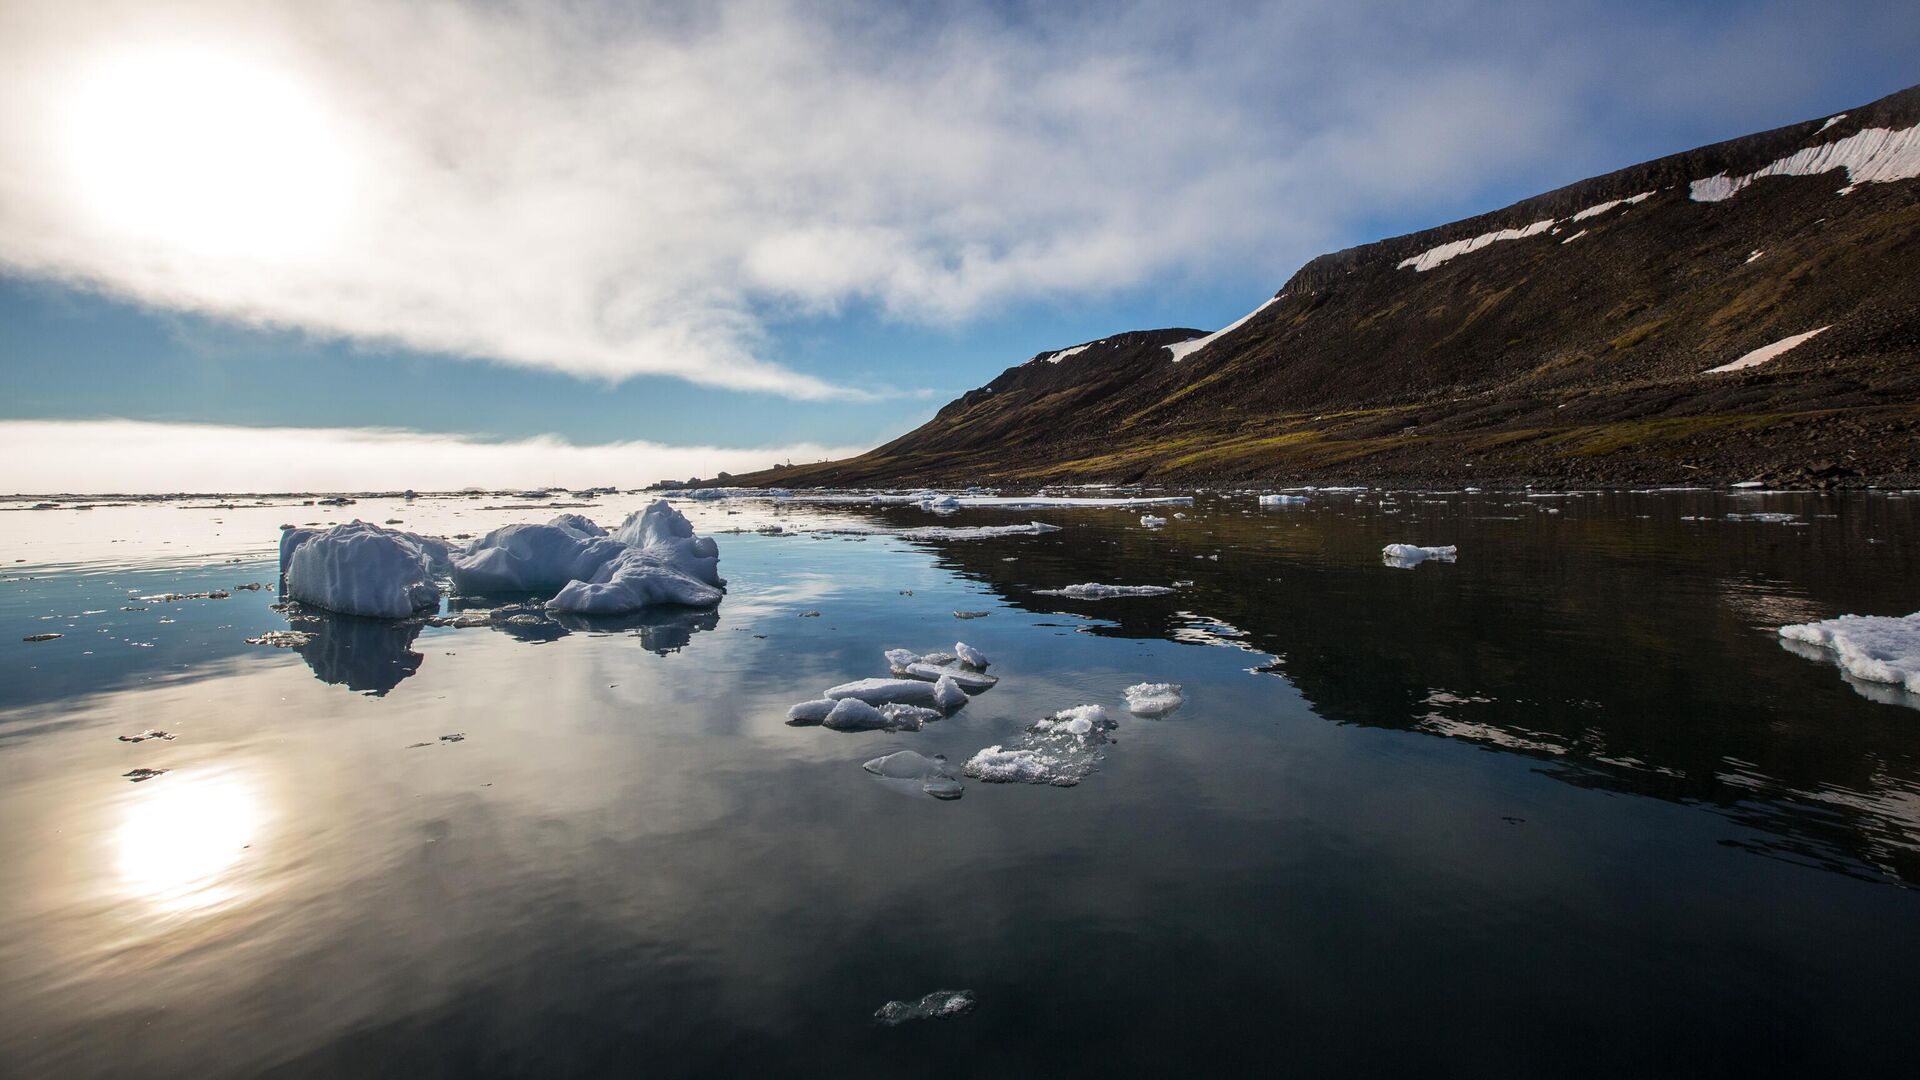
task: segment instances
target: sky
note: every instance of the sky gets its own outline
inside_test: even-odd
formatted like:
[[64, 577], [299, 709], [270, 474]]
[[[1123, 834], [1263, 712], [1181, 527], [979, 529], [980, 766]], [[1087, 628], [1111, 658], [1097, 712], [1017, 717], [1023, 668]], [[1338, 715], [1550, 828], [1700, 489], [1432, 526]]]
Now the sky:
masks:
[[1141, 327], [1220, 328], [1259, 304], [1315, 254], [1452, 221], [1636, 161], [1856, 106], [1920, 80], [1920, 11], [1909, 3], [1619, 2], [975, 3], [301, 1], [0, 3], [0, 491], [332, 490], [641, 483], [856, 453], [915, 427], [946, 401], [1034, 354]]

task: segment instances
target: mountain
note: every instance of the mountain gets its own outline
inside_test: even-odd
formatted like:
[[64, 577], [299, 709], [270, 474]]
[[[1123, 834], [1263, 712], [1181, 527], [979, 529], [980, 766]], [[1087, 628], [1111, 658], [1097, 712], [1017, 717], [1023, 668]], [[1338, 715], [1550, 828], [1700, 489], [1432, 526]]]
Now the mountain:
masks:
[[776, 469], [732, 482], [795, 485], [1064, 482], [1397, 481], [1675, 482], [1681, 480], [1920, 484], [1920, 86], [1852, 110], [1658, 159], [1561, 188], [1474, 218], [1314, 258], [1246, 319], [1213, 334], [1191, 329], [1133, 331], [1035, 357], [947, 405], [925, 425], [856, 459]]

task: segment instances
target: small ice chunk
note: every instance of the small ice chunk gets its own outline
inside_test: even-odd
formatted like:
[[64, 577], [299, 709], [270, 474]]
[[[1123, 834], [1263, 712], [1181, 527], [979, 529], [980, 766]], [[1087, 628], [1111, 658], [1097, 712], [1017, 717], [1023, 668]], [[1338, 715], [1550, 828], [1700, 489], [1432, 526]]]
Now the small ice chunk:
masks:
[[823, 726], [842, 731], [883, 729], [888, 726], [888, 722], [878, 708], [857, 698], [848, 697], [837, 701], [823, 721]]
[[918, 780], [944, 765], [944, 761], [926, 756], [911, 750], [904, 750], [867, 761], [862, 767], [868, 772], [887, 779]]
[[357, 521], [334, 527], [306, 538], [290, 554], [286, 585], [287, 598], [339, 613], [384, 618], [405, 618], [438, 605], [441, 593], [431, 577], [431, 560], [412, 536]]
[[1893, 684], [1911, 693], [1920, 694], [1920, 611], [1903, 617], [1843, 615], [1833, 619], [1783, 626], [1778, 631], [1783, 638], [1821, 647], [1829, 651], [1835, 663], [1850, 675], [1867, 682]]
[[1259, 496], [1258, 504], [1262, 506], [1292, 506], [1303, 505], [1308, 502], [1308, 498], [1302, 495], [1282, 494], [1268, 494]]
[[1037, 595], [1053, 595], [1085, 600], [1094, 600], [1127, 597], [1164, 595], [1176, 591], [1170, 587], [1147, 585], [1117, 585], [1094, 583], [1084, 583], [1051, 590], [1036, 590]]
[[894, 1026], [914, 1020], [951, 1018], [963, 1015], [973, 1010], [977, 1002], [971, 990], [938, 990], [915, 1001], [889, 1001], [874, 1014], [877, 1021], [888, 1026]]
[[828, 689], [823, 696], [830, 699], [857, 699], [872, 705], [893, 703], [930, 706], [948, 713], [965, 704], [968, 696], [951, 677], [943, 676], [936, 681], [930, 682], [917, 679], [872, 678], [848, 682]]
[[830, 697], [797, 703], [788, 710], [789, 724], [818, 724], [824, 721], [838, 702]]
[[891, 669], [897, 672], [901, 672], [910, 665], [921, 662], [922, 657], [908, 649], [897, 648], [885, 650], [885, 657]]
[[1124, 694], [1129, 711], [1135, 715], [1151, 717], [1163, 716], [1176, 710], [1185, 702], [1180, 684], [1143, 682], [1126, 688]]
[[973, 647], [963, 642], [955, 642], [954, 653], [961, 662], [975, 669], [984, 670], [990, 666], [989, 661], [985, 654]]
[[975, 693], [989, 689], [997, 684], [997, 678], [980, 672], [942, 666], [924, 662], [917, 662], [905, 666], [901, 671], [906, 677], [935, 683], [944, 678], [951, 679], [964, 691]]
[[1452, 545], [1428, 547], [1396, 543], [1387, 545], [1382, 550], [1382, 560], [1385, 565], [1396, 568], [1410, 569], [1429, 559], [1445, 562], [1455, 562], [1457, 557], [1457, 547]]
[[1143, 527], [1154, 528], [1160, 527], [1166, 525], [1168, 521], [1167, 518], [1149, 514], [1140, 517], [1140, 523]]

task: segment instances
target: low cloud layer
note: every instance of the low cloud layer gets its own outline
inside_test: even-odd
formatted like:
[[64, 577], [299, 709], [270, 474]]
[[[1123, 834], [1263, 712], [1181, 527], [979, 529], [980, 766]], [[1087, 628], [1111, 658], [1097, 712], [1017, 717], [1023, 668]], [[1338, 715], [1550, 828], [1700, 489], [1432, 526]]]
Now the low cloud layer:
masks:
[[[909, 322], [953, 326], [1012, 300], [1090, 297], [1167, 280], [1272, 280], [1380, 213], [1439, 204], [1514, 168], [1584, 147], [1594, 92], [1701, 112], [1805, 85], [1849, 47], [1829, 26], [1811, 41], [1786, 5], [1746, 5], [1694, 26], [1670, 9], [1581, 5], [1307, 3], [978, 6], [788, 4], [773, 2], [571, 4], [278, 0], [102, 1], [0, 8], [0, 268], [87, 285], [168, 309], [594, 377], [653, 375], [806, 399], [872, 395], [779, 363], [770, 325], [856, 306]], [[1886, 13], [1865, 4], [1842, 22], [1870, 40]]]
[[98, 420], [94, 421], [0, 421], [0, 459], [8, 462], [5, 482], [12, 493], [112, 493], [457, 490], [466, 486], [528, 488], [547, 485], [640, 487], [659, 479], [709, 478], [722, 471], [741, 473], [789, 461], [800, 463], [848, 456], [866, 449], [806, 444], [775, 448], [745, 449], [664, 445], [640, 441], [575, 446], [553, 435], [499, 443], [455, 435], [375, 429], [333, 428], [252, 428], [239, 426]]

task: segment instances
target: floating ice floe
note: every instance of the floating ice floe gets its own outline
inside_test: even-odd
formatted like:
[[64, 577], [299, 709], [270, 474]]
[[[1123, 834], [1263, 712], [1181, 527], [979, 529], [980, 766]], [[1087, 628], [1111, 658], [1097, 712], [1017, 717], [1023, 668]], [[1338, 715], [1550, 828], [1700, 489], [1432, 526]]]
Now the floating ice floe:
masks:
[[967, 695], [953, 678], [943, 676], [934, 682], [917, 679], [872, 678], [852, 681], [828, 689], [823, 696], [833, 700], [856, 699], [875, 706], [892, 703], [927, 706], [951, 713], [967, 703]]
[[1126, 688], [1123, 692], [1129, 711], [1135, 715], [1149, 717], [1157, 717], [1167, 715], [1178, 709], [1185, 702], [1180, 684], [1164, 683], [1140, 683]]
[[1262, 506], [1297, 506], [1306, 504], [1309, 500], [1305, 495], [1282, 494], [1267, 494], [1259, 496], [1258, 504]]
[[937, 799], [946, 800], [956, 799], [964, 795], [964, 786], [955, 775], [944, 756], [927, 757], [914, 751], [906, 750], [870, 760], [863, 764], [864, 770], [885, 780], [913, 785], [921, 792]]
[[1143, 527], [1154, 528], [1160, 527], [1165, 525], [1169, 522], [1167, 518], [1149, 514], [1143, 515], [1140, 519], [1140, 523]]
[[969, 990], [939, 990], [914, 1001], [889, 1001], [873, 1014], [876, 1020], [888, 1026], [895, 1026], [913, 1020], [940, 1019], [961, 1016], [971, 1011], [976, 1005], [975, 995]]
[[[441, 594], [431, 575], [431, 559], [413, 536], [357, 521], [301, 537], [292, 548], [286, 568], [286, 598], [340, 613], [385, 618], [405, 618], [437, 606]], [[288, 543], [283, 533], [283, 552]]]
[[990, 666], [990, 662], [983, 652], [963, 642], [956, 642], [954, 649], [956, 655], [961, 662], [975, 669], [984, 670]]
[[1777, 631], [1784, 638], [1826, 649], [1833, 661], [1849, 674], [1865, 682], [1891, 684], [1913, 694], [1920, 694], [1920, 611], [1903, 617], [1846, 615], [1821, 621], [1783, 626]]
[[1457, 557], [1457, 547], [1452, 545], [1426, 547], [1396, 543], [1387, 545], [1382, 550], [1382, 558], [1384, 565], [1395, 568], [1410, 569], [1427, 560], [1454, 562]]
[[1164, 586], [1142, 585], [1116, 585], [1096, 583], [1084, 583], [1064, 587], [1059, 589], [1036, 590], [1036, 595], [1053, 595], [1085, 600], [1094, 600], [1127, 597], [1158, 596], [1173, 593], [1175, 589]]

